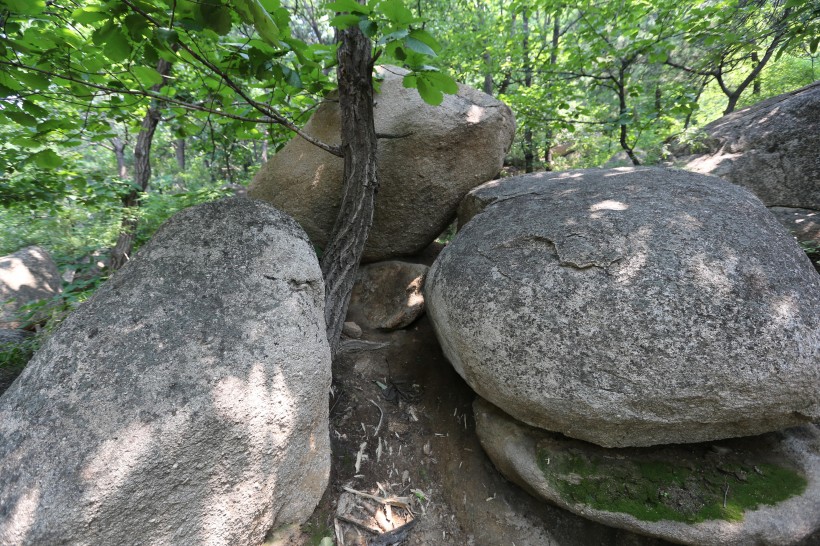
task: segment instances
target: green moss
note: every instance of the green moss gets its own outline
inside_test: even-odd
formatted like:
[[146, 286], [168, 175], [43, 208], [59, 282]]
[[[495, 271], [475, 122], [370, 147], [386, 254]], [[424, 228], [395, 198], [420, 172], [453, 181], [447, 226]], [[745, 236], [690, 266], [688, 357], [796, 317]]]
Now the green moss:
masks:
[[588, 450], [542, 447], [538, 451], [538, 463], [547, 480], [566, 502], [586, 505], [599, 510], [626, 513], [645, 521], [671, 520], [692, 523], [713, 520], [742, 521], [745, 512], [763, 505], [772, 505], [802, 493], [807, 485], [806, 479], [793, 470], [770, 463], [750, 459], [749, 454], [725, 453], [718, 456], [706, 446], [695, 448], [671, 448], [653, 455], [651, 451], [592, 449]]

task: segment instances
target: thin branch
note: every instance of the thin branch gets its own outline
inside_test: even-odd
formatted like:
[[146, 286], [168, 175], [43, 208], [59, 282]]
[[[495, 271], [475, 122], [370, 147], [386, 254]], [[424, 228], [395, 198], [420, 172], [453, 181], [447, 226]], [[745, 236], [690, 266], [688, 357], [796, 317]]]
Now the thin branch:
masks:
[[[235, 92], [251, 106], [262, 114], [271, 118], [273, 122], [283, 126], [294, 132], [312, 144], [338, 157], [344, 157], [341, 147], [327, 144], [305, 133], [289, 120], [279, 113], [263, 104], [253, 99], [219, 67], [209, 61], [182, 42], [178, 42], [179, 46], [199, 62], [218, 76]], [[158, 28], [164, 28], [159, 21], [137, 6], [130, 0], [123, 0], [123, 3]]]

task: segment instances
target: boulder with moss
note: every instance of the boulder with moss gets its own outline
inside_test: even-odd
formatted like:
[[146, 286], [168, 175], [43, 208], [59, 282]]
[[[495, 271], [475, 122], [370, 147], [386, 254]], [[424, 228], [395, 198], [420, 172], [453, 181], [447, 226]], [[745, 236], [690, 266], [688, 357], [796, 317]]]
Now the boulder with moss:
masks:
[[484, 400], [478, 399], [474, 405], [477, 433], [485, 451], [502, 474], [537, 497], [597, 522], [678, 543], [700, 545], [795, 544], [820, 530], [820, 427], [811, 425], [754, 437], [691, 445], [676, 445], [636, 448], [608, 449], [531, 427], [519, 422]]

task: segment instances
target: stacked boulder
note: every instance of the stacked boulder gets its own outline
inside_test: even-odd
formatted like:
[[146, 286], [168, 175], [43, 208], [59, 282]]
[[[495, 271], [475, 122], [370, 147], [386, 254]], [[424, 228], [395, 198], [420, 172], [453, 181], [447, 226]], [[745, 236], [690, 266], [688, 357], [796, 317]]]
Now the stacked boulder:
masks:
[[[377, 160], [380, 185], [376, 200], [373, 224], [364, 254], [364, 262], [380, 261], [417, 254], [435, 240], [450, 223], [461, 200], [469, 190], [493, 178], [501, 169], [505, 155], [512, 144], [515, 126], [511, 110], [504, 103], [462, 84], [456, 95], [445, 95], [442, 105], [432, 106], [423, 102], [417, 91], [402, 86], [406, 70], [387, 66], [376, 69], [382, 80], [374, 104], [375, 127], [379, 138]], [[339, 209], [343, 176], [343, 161], [296, 136], [263, 166], [249, 188], [249, 196], [267, 201], [295, 218], [304, 228], [315, 245], [324, 248]], [[332, 96], [323, 102], [304, 128], [306, 133], [330, 144], [339, 144], [340, 118], [338, 102]]]
[[[671, 169], [621, 168], [536, 174], [490, 182], [469, 193], [458, 214], [461, 231], [433, 264], [424, 289], [428, 310], [445, 354], [458, 372], [484, 400], [476, 404], [477, 430], [491, 458], [512, 480], [550, 500], [596, 520], [672, 540], [697, 543], [774, 541], [791, 543], [820, 526], [820, 435], [811, 423], [820, 418], [820, 279], [791, 237], [755, 196], [743, 189], [712, 177]], [[714, 508], [707, 489], [695, 484], [711, 475], [705, 471], [693, 477], [677, 468], [706, 465], [687, 448], [653, 458], [650, 446], [711, 442], [803, 426], [761, 443], [774, 446], [765, 453], [711, 461], [745, 483], [760, 476], [761, 488], [770, 488], [772, 480], [792, 487], [780, 497], [741, 501], [733, 482]], [[628, 450], [641, 447], [649, 468], [668, 470], [670, 483], [650, 487], [664, 509], [649, 508], [657, 499], [629, 499], [630, 491], [604, 492], [601, 460], [638, 457]], [[781, 466], [766, 466], [775, 452], [783, 454]], [[719, 444], [716, 453], [742, 449]], [[684, 523], [669, 525], [676, 513]], [[646, 487], [632, 492], [646, 497]], [[640, 476], [644, 465], [630, 470]]]

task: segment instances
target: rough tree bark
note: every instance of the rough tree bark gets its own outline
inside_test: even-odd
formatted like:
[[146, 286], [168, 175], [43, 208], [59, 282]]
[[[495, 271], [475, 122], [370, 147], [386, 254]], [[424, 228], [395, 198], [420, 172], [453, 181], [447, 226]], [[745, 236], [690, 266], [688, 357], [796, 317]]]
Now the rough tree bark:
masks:
[[376, 191], [378, 187], [376, 164], [377, 138], [374, 123], [372, 73], [374, 61], [372, 57], [370, 40], [355, 25], [339, 33], [337, 58], [338, 62], [338, 83], [341, 120], [341, 143], [344, 159], [344, 179], [341, 206], [321, 260], [321, 267], [326, 287], [325, 310], [327, 335], [334, 357], [338, 349], [340, 337], [358, 267], [372, 223]]
[[[529, 38], [529, 14], [528, 9], [524, 8], [522, 15], [522, 54], [523, 68], [525, 77], [524, 86], [528, 88], [532, 86], [533, 72], [530, 56]], [[524, 149], [525, 173], [531, 173], [534, 171], [534, 161], [533, 132], [528, 120], [525, 125], [524, 136]]]
[[[151, 178], [150, 152], [154, 134], [160, 119], [160, 109], [157, 101], [152, 101], [144, 118], [136, 142], [134, 152], [133, 188], [123, 199], [122, 203], [124, 212], [119, 237], [111, 253], [111, 270], [118, 270], [128, 261], [133, 249], [137, 225], [137, 218], [133, 210], [140, 206], [140, 194], [146, 191]], [[166, 84], [171, 65], [168, 61], [160, 60], [157, 65], [157, 72], [163, 77], [162, 82], [151, 87], [152, 91], [157, 92]]]

